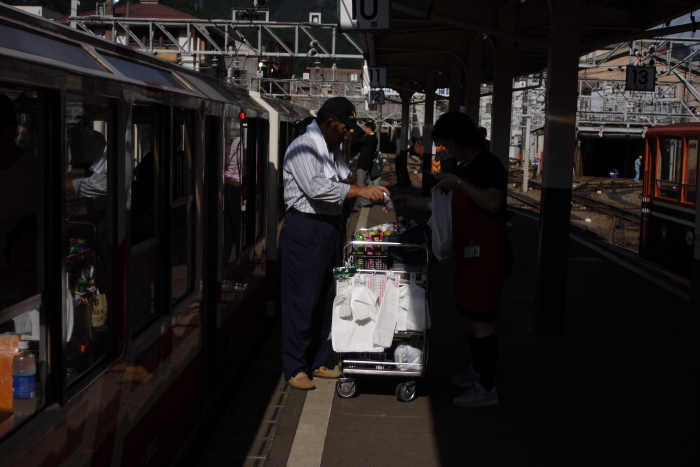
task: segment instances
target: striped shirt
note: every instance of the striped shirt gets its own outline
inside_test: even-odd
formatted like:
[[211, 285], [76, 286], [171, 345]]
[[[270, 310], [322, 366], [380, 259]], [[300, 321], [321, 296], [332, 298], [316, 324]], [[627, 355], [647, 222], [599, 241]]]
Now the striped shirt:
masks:
[[[324, 172], [322, 159], [315, 147], [309, 133], [305, 133], [294, 140], [285, 153], [283, 165], [284, 200], [287, 210], [292, 208], [305, 213], [328, 215], [338, 215], [342, 213], [343, 202], [347, 196], [350, 189], [350, 185], [329, 179]], [[335, 180], [339, 178], [336, 173]]]
[[101, 156], [94, 162], [90, 168], [94, 172], [90, 177], [74, 179], [73, 184], [76, 194], [80, 197], [87, 198], [93, 198], [107, 195], [107, 149], [106, 146]]

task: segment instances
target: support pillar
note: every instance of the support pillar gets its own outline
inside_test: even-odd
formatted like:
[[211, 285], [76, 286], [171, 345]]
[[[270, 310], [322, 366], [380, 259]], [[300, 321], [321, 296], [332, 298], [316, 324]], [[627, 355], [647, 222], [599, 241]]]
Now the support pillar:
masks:
[[552, 0], [550, 4], [550, 43], [549, 47], [547, 92], [545, 100], [546, 108], [544, 154], [545, 163], [541, 197], [539, 245], [537, 272], [537, 297], [535, 331], [540, 334], [563, 335], [565, 328], [565, 313], [572, 185], [572, 166], [576, 133], [575, 126], [576, 120], [581, 0]]
[[401, 138], [397, 143], [397, 152], [395, 162], [395, 169], [397, 177], [397, 185], [401, 188], [406, 188], [411, 186], [410, 178], [407, 166], [408, 150], [408, 139], [410, 135], [409, 119], [411, 93], [405, 91], [400, 94], [402, 101]]
[[483, 37], [480, 33], [469, 42], [469, 52], [467, 68], [467, 74], [465, 92], [465, 107], [467, 115], [472, 119], [475, 125], [479, 126], [480, 97], [481, 89], [482, 56], [483, 46]]
[[[491, 128], [491, 150], [501, 161], [506, 169], [508, 168], [510, 149], [511, 131], [513, 66], [515, 46], [515, 42], [511, 40], [500, 37], [495, 40], [495, 61], [493, 73], [493, 94]], [[499, 12], [499, 29], [507, 31], [515, 30], [515, 16], [511, 9], [501, 8]]]
[[463, 66], [461, 61], [457, 59], [452, 61], [450, 73], [450, 92], [448, 110], [451, 111], [459, 111], [462, 104], [462, 84]]
[[433, 146], [433, 142], [431, 134], [435, 118], [434, 114], [435, 94], [436, 87], [435, 82], [435, 74], [431, 71], [428, 75], [425, 90], [425, 116], [423, 130], [423, 138], [424, 156], [422, 164], [422, 196], [429, 196], [431, 190], [436, 180], [432, 174], [432, 164], [434, 151]]

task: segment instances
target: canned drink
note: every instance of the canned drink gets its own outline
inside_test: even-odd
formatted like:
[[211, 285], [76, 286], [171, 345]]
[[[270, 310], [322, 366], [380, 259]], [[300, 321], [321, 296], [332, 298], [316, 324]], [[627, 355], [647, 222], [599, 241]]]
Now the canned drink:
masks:
[[395, 206], [391, 198], [385, 193], [383, 194], [384, 198], [384, 203], [386, 207], [388, 212], [394, 212], [395, 210]]

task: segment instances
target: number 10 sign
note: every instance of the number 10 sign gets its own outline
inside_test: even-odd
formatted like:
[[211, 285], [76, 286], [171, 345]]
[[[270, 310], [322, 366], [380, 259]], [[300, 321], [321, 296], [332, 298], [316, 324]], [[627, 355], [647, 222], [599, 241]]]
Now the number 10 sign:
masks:
[[648, 91], [652, 92], [655, 90], [656, 74], [656, 68], [652, 66], [627, 66], [626, 85], [626, 90], [631, 91]]

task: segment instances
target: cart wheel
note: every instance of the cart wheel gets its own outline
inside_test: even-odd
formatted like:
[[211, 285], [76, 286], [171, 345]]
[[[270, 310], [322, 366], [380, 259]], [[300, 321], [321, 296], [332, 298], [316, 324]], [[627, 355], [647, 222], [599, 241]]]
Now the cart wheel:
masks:
[[399, 383], [396, 387], [395, 393], [398, 400], [402, 402], [409, 402], [415, 399], [417, 394], [416, 391], [416, 382], [405, 382], [403, 383]]
[[346, 379], [338, 380], [336, 386], [336, 391], [340, 398], [351, 398], [355, 396], [357, 392], [357, 385], [355, 379], [350, 379]]

